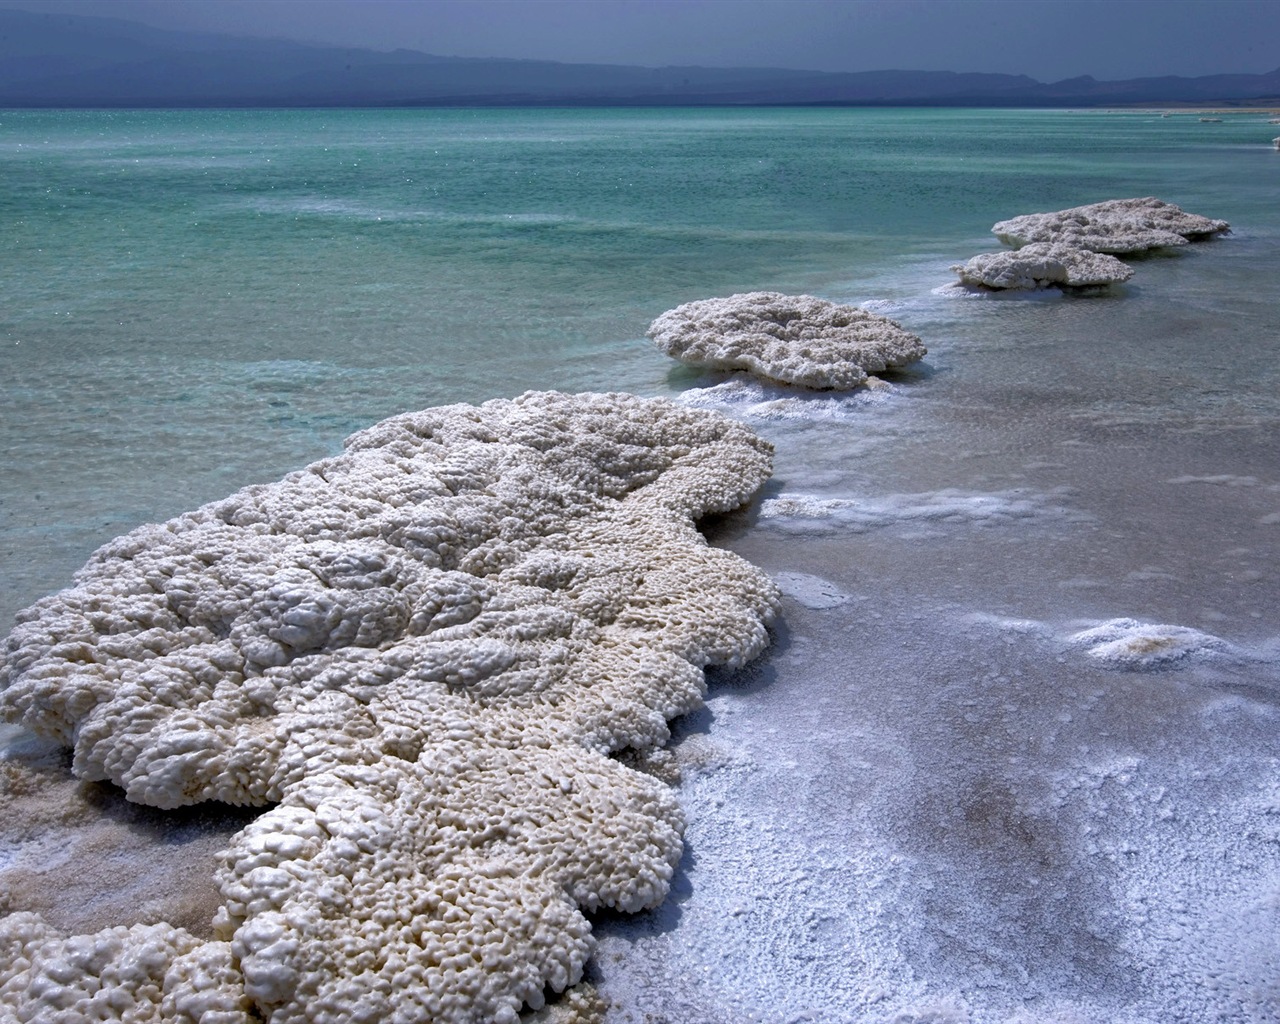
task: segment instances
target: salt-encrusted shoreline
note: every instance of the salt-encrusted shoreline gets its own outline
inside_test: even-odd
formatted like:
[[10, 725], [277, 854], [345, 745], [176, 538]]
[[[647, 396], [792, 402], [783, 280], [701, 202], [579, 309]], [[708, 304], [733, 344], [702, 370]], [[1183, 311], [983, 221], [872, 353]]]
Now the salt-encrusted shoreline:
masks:
[[[101, 549], [69, 590], [39, 602], [19, 620], [1, 666], [6, 714], [39, 733], [74, 747], [80, 777], [115, 782], [134, 800], [164, 808], [206, 800], [274, 807], [234, 836], [214, 877], [222, 900], [210, 941], [164, 923], [141, 923], [68, 938], [21, 909], [0, 921], [0, 999], [21, 1019], [38, 1019], [51, 1007], [89, 1016], [101, 1003], [174, 1022], [339, 1022], [358, 1018], [511, 1024], [521, 1010], [578, 981], [593, 946], [584, 910], [641, 910], [662, 902], [680, 855], [682, 814], [667, 786], [607, 755], [629, 748], [643, 757], [668, 741], [667, 721], [700, 705], [704, 665], [740, 665], [764, 649], [779, 590], [762, 572], [702, 541], [696, 520], [743, 505], [769, 473], [769, 446], [735, 421], [663, 400], [549, 393], [394, 417], [349, 439], [347, 453], [160, 525], [141, 528]], [[810, 350], [802, 329], [744, 367], [772, 378], [828, 388], [830, 365], [849, 363], [851, 384], [925, 354], [921, 342], [889, 321], [840, 306], [841, 328], [868, 320], [873, 334], [865, 360]], [[822, 300], [756, 293], [732, 299], [828, 310]], [[815, 608], [840, 596], [823, 591], [807, 598]], [[716, 341], [723, 324], [695, 327]], [[708, 365], [735, 368], [717, 351]]]
[[770, 473], [770, 447], [739, 423], [715, 413], [630, 395], [530, 395], [398, 416], [351, 437], [344, 454], [159, 525], [142, 527], [102, 548], [68, 588], [23, 613], [3, 652], [4, 714], [75, 749], [77, 775], [116, 782], [134, 800], [166, 808], [206, 800], [273, 806], [233, 838], [214, 877], [222, 900], [210, 942], [167, 924], [139, 924], [68, 938], [21, 909], [0, 920], [0, 999], [18, 1019], [40, 1019], [57, 1008], [90, 1019], [100, 1003], [171, 1021], [338, 1022], [393, 1019], [503, 1024], [579, 979], [593, 945], [585, 912], [606, 906], [630, 912], [661, 903], [681, 852], [682, 816], [669, 786], [608, 756], [626, 747], [644, 753], [668, 741], [667, 721], [701, 704], [704, 665], [739, 665], [765, 648], [779, 593], [768, 576], [701, 538], [696, 519], [742, 505]]

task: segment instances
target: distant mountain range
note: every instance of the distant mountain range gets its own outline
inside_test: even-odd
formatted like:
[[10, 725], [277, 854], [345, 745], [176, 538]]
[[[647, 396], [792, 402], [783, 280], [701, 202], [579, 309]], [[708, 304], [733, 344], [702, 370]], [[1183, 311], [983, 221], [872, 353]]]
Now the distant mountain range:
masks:
[[949, 106], [1280, 105], [1280, 68], [1267, 74], [1099, 81], [1087, 76], [1048, 84], [1017, 75], [912, 71], [837, 73], [762, 68], [646, 67], [443, 57], [407, 50], [387, 52], [220, 35], [169, 31], [123, 20], [0, 9], [0, 107], [389, 106], [464, 105], [890, 105]]

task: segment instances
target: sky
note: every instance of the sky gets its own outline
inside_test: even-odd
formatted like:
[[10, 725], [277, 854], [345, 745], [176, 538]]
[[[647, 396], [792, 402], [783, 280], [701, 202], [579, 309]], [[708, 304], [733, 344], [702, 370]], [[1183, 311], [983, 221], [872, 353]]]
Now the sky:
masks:
[[0, 7], [124, 18], [163, 28], [231, 33], [385, 50], [405, 48], [446, 56], [521, 58], [613, 64], [784, 67], [836, 71], [901, 69], [997, 72], [1028, 75], [1045, 83], [1087, 74], [1103, 80], [1173, 74], [1262, 73], [1280, 68], [1280, 0], [0, 0]]

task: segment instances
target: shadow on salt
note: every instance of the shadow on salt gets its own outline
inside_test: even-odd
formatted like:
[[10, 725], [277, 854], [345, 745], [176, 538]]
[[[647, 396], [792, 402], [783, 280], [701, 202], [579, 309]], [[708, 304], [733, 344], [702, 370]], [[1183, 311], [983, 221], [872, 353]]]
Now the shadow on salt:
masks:
[[153, 924], [165, 919], [205, 939], [219, 899], [211, 877], [216, 856], [229, 839], [262, 811], [208, 804], [169, 813], [127, 802], [118, 788], [102, 782], [83, 782], [70, 777], [70, 753], [53, 741], [42, 739], [16, 725], [0, 725], [0, 786], [9, 823], [0, 837], [0, 912], [36, 912], [54, 928], [98, 930], [126, 921]]

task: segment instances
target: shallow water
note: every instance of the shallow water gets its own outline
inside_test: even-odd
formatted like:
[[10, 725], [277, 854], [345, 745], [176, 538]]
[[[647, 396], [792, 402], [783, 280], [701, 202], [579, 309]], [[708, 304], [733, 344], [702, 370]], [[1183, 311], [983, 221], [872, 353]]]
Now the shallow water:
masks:
[[[609, 1021], [700, 1021], [1268, 1021], [1280, 1014], [1276, 744], [1280, 670], [1280, 403], [1277, 386], [1280, 159], [1263, 116], [1239, 114], [1211, 126], [1137, 111], [702, 111], [6, 112], [0, 115], [0, 214], [4, 215], [0, 394], [0, 614], [5, 618], [66, 581], [96, 545], [140, 522], [164, 518], [334, 451], [348, 432], [399, 410], [553, 388], [681, 395], [742, 414], [779, 447], [775, 476], [754, 508], [708, 525], [711, 536], [782, 578], [788, 597], [774, 650], [738, 679], [722, 679], [680, 745], [689, 822], [686, 870], [659, 912], [598, 921], [597, 985], [615, 1002]], [[924, 337], [931, 354], [888, 392], [847, 402], [697, 391], [724, 381], [674, 368], [642, 339], [650, 318], [682, 301], [762, 287], [870, 304]], [[1231, 236], [1139, 262], [1131, 284], [1096, 297], [965, 298], [947, 289], [950, 265], [994, 245], [989, 224], [1015, 214], [1147, 193], [1233, 223]], [[1170, 660], [1119, 667], [1073, 636], [1121, 617], [1219, 637]], [[46, 899], [55, 904], [60, 875], [50, 866]]]
[[[1273, 1019], [1277, 1011], [1276, 735], [1280, 720], [1280, 561], [1275, 534], [1280, 497], [1274, 404], [1263, 383], [1240, 384], [1187, 359], [1180, 365], [1152, 338], [1119, 352], [1107, 322], [1163, 328], [1187, 314], [1153, 287], [1116, 318], [1110, 301], [1002, 302], [993, 319], [1022, 315], [1035, 326], [1022, 346], [981, 336], [966, 307], [927, 379], [903, 382], [895, 395], [851, 409], [845, 420], [765, 419], [759, 427], [779, 443], [778, 471], [758, 512], [726, 519], [712, 536], [778, 576], [787, 594], [783, 638], [767, 662], [717, 693], [689, 740], [695, 752], [683, 791], [691, 810], [689, 890], [648, 922], [612, 922], [601, 961], [602, 987], [624, 1007], [657, 1003], [681, 1021], [1180, 1021]], [[1194, 630], [1190, 646], [1166, 628], [1151, 648], [1171, 660], [1105, 662], [1076, 634], [1118, 617]], [[644, 967], [609, 967], [608, 952], [618, 947]], [[1265, 338], [1265, 324], [1238, 313], [1236, 325]], [[718, 745], [710, 766], [700, 744]]]

